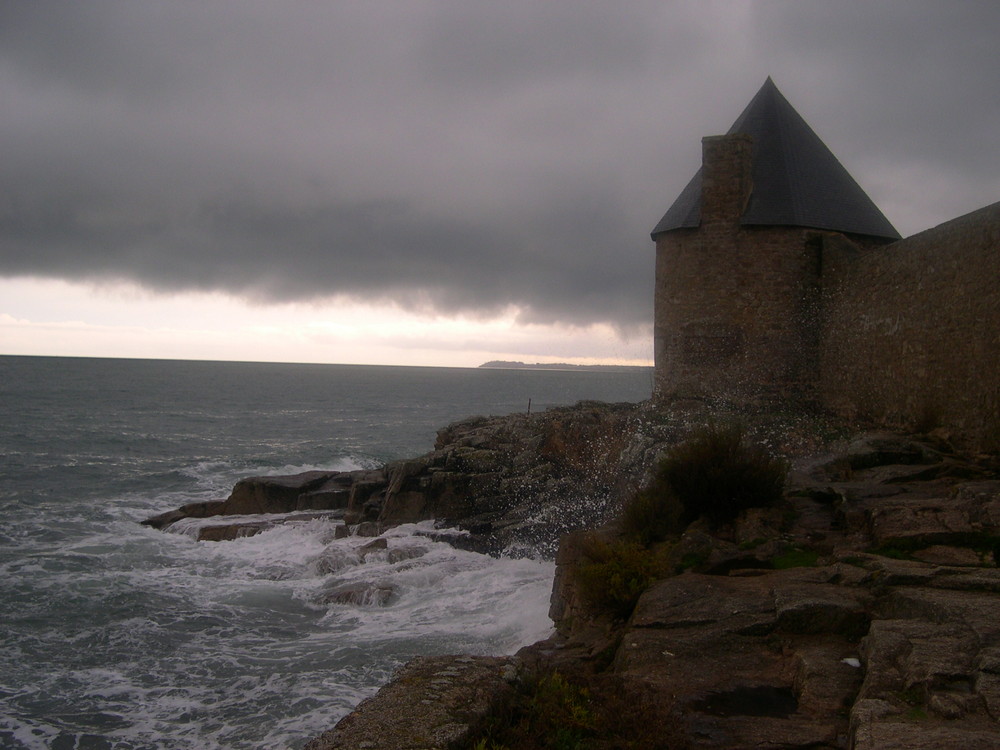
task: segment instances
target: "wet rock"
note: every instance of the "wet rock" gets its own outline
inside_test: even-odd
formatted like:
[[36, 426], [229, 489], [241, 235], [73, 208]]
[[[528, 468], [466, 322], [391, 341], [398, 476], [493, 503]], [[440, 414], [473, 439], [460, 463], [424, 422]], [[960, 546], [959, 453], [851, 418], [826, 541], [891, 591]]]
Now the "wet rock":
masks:
[[275, 527], [285, 525], [301, 524], [316, 520], [332, 521], [341, 518], [341, 511], [315, 511], [317, 512], [296, 513], [269, 515], [266, 519], [256, 520], [241, 520], [236, 522], [220, 523], [215, 523], [203, 526], [199, 529], [197, 537], [198, 541], [229, 541], [256, 535]]
[[384, 551], [388, 550], [388, 541], [383, 538], [378, 538], [364, 545], [358, 549], [358, 555], [362, 561], [367, 561], [368, 556]]
[[340, 545], [330, 545], [319, 554], [311, 564], [318, 575], [326, 575], [337, 572], [360, 563], [360, 559], [355, 551]]
[[396, 588], [390, 583], [359, 583], [357, 584], [341, 584], [319, 596], [318, 601], [324, 604], [345, 604], [358, 606], [373, 607], [385, 606], [390, 603], [396, 595]]
[[249, 478], [238, 481], [224, 506], [224, 513], [232, 515], [245, 515], [259, 513], [285, 513], [300, 509], [300, 497], [318, 489], [340, 474], [339, 472], [309, 471], [297, 475], [257, 477]]
[[[573, 537], [566, 538], [560, 551], [551, 612], [565, 641], [586, 655], [586, 642], [617, 642], [611, 671], [654, 695], [666, 718], [682, 729], [692, 748], [784, 747], [873, 748], [996, 746], [1000, 723], [1000, 576], [995, 557], [997, 482], [990, 480], [964, 481], [974, 471], [944, 472], [940, 457], [903, 439], [822, 466], [847, 466], [849, 479], [815, 485], [816, 475], [803, 470], [793, 479], [782, 520], [759, 511], [741, 517], [724, 535], [696, 523], [673, 546], [673, 559], [686, 558], [685, 572], [657, 582], [642, 595], [630, 620], [611, 635], [582, 627], [589, 615], [573, 584]], [[818, 552], [813, 559], [832, 563], [785, 570], [739, 570], [749, 552], [781, 548], [782, 544]]]
[[345, 482], [342, 474], [329, 480], [317, 489], [303, 492], [296, 498], [296, 510], [303, 510], [315, 509], [319, 510], [334, 509], [346, 509], [350, 501], [351, 491], [349, 482]]
[[306, 744], [305, 750], [429, 750], [449, 748], [470, 740], [492, 708], [514, 690], [510, 681], [516, 673], [516, 662], [510, 658], [444, 656], [418, 658], [401, 669], [390, 683], [373, 697], [366, 700], [332, 729]]
[[269, 521], [203, 526], [198, 532], [197, 541], [228, 541], [257, 535], [268, 529], [273, 528], [275, 524]]
[[181, 507], [144, 520], [140, 523], [157, 529], [164, 529], [179, 520], [186, 518], [203, 518], [215, 516], [224, 513], [225, 501], [209, 501], [198, 503], [188, 504]]
[[[877, 748], [1000, 747], [1000, 567], [1000, 479], [989, 473], [989, 460], [956, 455], [944, 445], [889, 434], [863, 435], [838, 454], [797, 461], [783, 506], [746, 512], [729, 528], [717, 530], [698, 523], [656, 551], [669, 561], [664, 577], [646, 590], [625, 623], [597, 610], [581, 594], [574, 571], [580, 562], [587, 528], [614, 535], [608, 521], [628, 494], [647, 480], [657, 455], [688, 428], [683, 414], [659, 415], [644, 407], [585, 404], [541, 414], [465, 420], [443, 429], [431, 454], [374, 470], [249, 480], [224, 503], [190, 509], [207, 517], [237, 507], [339, 503], [348, 495], [345, 519], [360, 536], [376, 537], [392, 524], [432, 518], [467, 532], [428, 531], [430, 537], [496, 554], [524, 549], [524, 555], [558, 547], [551, 611], [559, 635], [532, 654], [533, 670], [564, 664], [599, 666], [622, 685], [649, 697], [661, 721], [681, 732], [690, 746], [716, 750], [752, 747]], [[476, 727], [508, 686], [513, 661], [464, 659], [418, 661], [309, 748], [443, 748], [472, 738]], [[389, 585], [370, 581], [336, 587], [324, 594], [326, 603], [377, 607], [393, 600]], [[355, 562], [376, 553], [393, 562], [391, 542], [377, 538], [353, 554]], [[798, 436], [775, 441], [816, 446], [803, 427]], [[319, 557], [316, 570], [333, 572], [338, 561]], [[755, 434], [767, 435], [768, 424], [754, 425]]]

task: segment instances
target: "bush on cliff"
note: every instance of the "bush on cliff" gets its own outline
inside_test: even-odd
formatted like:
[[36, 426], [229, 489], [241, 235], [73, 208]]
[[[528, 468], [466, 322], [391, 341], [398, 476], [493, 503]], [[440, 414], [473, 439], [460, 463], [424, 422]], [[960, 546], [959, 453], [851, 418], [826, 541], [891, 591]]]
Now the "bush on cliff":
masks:
[[684, 507], [669, 485], [659, 482], [648, 488], [635, 493], [624, 505], [619, 523], [620, 530], [624, 537], [633, 540], [646, 547], [665, 540], [672, 535], [679, 534], [683, 529], [682, 519], [685, 513]]
[[643, 545], [635, 541], [624, 539], [607, 541], [592, 533], [583, 542], [581, 549], [583, 556], [575, 571], [581, 594], [593, 606], [623, 620], [629, 617], [642, 593], [662, 574], [663, 567], [657, 556]]
[[763, 448], [747, 442], [743, 428], [738, 425], [710, 425], [696, 431], [688, 440], [671, 448], [658, 465], [651, 493], [673, 493], [683, 507], [682, 523], [688, 523], [703, 515], [715, 526], [733, 521], [744, 509], [771, 505], [781, 500], [788, 468], [786, 463], [769, 455]]
[[462, 750], [598, 750], [612, 748], [616, 750], [676, 750], [687, 747], [674, 723], [669, 720], [670, 711], [640, 686], [631, 685], [612, 674], [596, 674], [574, 667], [568, 675], [554, 670], [531, 675], [520, 686], [520, 690], [496, 708], [474, 740]]

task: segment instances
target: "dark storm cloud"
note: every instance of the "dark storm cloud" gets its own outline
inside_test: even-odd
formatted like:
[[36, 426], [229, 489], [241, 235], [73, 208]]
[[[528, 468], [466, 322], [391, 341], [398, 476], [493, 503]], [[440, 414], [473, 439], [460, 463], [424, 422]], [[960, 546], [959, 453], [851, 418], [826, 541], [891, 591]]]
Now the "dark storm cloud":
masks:
[[701, 136], [725, 131], [768, 73], [905, 235], [1000, 198], [998, 69], [993, 39], [1000, 28], [1000, 6], [992, 3], [887, 2], [878, 4], [769, 2], [587, 3], [461, 2], [255, 3], [11, 2], [0, 5], [0, 147], [0, 274], [86, 279], [128, 278], [158, 290], [220, 289], [265, 302], [339, 295], [439, 311], [490, 314], [516, 303], [529, 321], [609, 322], [625, 327], [650, 320], [652, 260], [648, 231], [698, 166]]

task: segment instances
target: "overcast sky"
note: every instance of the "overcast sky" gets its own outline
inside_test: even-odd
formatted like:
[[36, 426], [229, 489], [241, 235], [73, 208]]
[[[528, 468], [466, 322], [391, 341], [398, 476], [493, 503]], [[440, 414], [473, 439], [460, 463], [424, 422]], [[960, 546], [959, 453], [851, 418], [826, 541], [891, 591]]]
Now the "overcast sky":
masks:
[[484, 359], [639, 361], [651, 358], [653, 248], [648, 233], [700, 164], [700, 137], [725, 132], [769, 75], [904, 236], [1000, 199], [1000, 3], [995, 0], [791, 1], [585, 2], [581, 0], [278, 2], [259, 0], [178, 2], [1, 0], [0, 10], [0, 353], [475, 365]]

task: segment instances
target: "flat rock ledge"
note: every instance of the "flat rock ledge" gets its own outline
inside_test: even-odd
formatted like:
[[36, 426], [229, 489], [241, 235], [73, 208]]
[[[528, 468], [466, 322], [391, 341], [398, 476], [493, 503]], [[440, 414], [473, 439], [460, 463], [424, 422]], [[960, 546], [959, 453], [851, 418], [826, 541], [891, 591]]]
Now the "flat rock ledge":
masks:
[[458, 743], [469, 742], [485, 716], [505, 697], [513, 693], [518, 671], [516, 660], [509, 658], [458, 656], [416, 658], [399, 670], [389, 684], [374, 696], [364, 701], [331, 730], [310, 741], [304, 750], [427, 750], [452, 747]]

